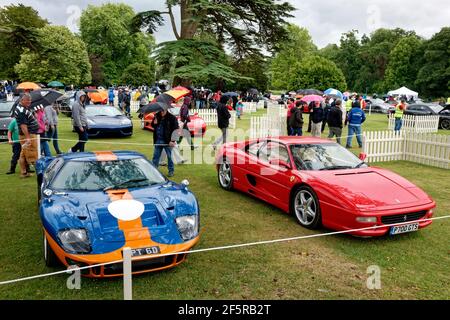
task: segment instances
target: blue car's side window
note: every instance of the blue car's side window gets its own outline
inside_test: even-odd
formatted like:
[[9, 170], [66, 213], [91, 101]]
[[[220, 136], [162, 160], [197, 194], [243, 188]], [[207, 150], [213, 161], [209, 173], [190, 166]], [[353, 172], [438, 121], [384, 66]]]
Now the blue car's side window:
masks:
[[61, 158], [57, 158], [49, 165], [44, 174], [44, 180], [46, 184], [50, 183], [51, 181], [62, 166], [64, 162], [65, 161]]

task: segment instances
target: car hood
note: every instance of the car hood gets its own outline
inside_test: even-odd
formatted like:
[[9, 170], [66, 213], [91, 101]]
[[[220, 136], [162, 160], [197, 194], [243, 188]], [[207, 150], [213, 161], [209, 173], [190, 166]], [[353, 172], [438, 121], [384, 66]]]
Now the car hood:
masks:
[[367, 169], [339, 170], [324, 172], [318, 172], [314, 175], [323, 182], [326, 183], [342, 197], [356, 206], [359, 210], [382, 210], [408, 207], [433, 201], [422, 190], [407, 180], [396, 174], [386, 170], [369, 168]]
[[120, 126], [131, 125], [131, 121], [127, 124], [120, 123], [124, 120], [130, 120], [125, 116], [112, 117], [106, 116], [97, 116], [95, 117], [89, 117], [87, 118], [95, 123], [94, 125], [98, 125], [100, 126], [107, 125], [107, 126], [111, 125], [116, 126]]

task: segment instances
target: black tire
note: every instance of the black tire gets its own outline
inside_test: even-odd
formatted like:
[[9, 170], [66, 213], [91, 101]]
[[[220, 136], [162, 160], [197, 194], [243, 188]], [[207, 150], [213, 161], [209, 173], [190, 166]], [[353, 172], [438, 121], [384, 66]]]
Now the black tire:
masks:
[[[322, 222], [320, 205], [319, 200], [316, 194], [313, 189], [308, 186], [299, 186], [293, 193], [290, 206], [291, 208], [291, 212], [294, 216], [299, 224], [306, 228], [311, 229], [317, 229], [322, 226]], [[306, 209], [307, 214], [304, 214]]]
[[51, 247], [48, 242], [46, 236], [44, 232], [43, 238], [44, 255], [44, 259], [47, 267], [58, 267], [62, 264], [61, 263]]
[[444, 119], [442, 120], [440, 125], [441, 129], [446, 130], [450, 130], [450, 119]]
[[43, 178], [42, 174], [38, 174], [37, 177], [37, 192], [38, 206], [41, 200], [42, 195], [41, 194], [41, 189]]
[[224, 158], [222, 162], [219, 166], [218, 173], [218, 177], [219, 185], [224, 189], [229, 191], [233, 190], [233, 179], [232, 166], [228, 160]]

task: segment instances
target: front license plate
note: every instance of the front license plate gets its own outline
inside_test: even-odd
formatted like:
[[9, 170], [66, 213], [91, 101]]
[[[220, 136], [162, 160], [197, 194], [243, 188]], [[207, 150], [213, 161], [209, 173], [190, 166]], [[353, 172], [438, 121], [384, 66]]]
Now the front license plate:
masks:
[[405, 225], [391, 227], [390, 234], [391, 235], [395, 235], [405, 233], [414, 232], [418, 230], [419, 228], [419, 223], [413, 223], [409, 224], [405, 224]]
[[146, 255], [159, 254], [160, 252], [160, 250], [159, 246], [152, 246], [154, 247], [140, 248], [132, 249], [132, 257], [142, 256]]

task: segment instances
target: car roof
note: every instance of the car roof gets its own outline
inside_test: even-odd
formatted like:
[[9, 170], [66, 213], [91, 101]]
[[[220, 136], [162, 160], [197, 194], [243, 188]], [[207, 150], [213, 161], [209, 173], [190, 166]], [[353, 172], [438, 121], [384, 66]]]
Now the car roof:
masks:
[[[61, 155], [60, 157], [66, 161], [84, 161], [88, 162], [92, 161], [96, 161], [98, 160], [96, 152], [81, 152], [79, 153], [69, 153]], [[111, 151], [111, 153], [117, 157], [117, 160], [126, 160], [140, 158], [144, 158], [146, 157], [142, 154], [138, 152], [132, 151]], [[98, 151], [103, 153], [106, 151]]]

